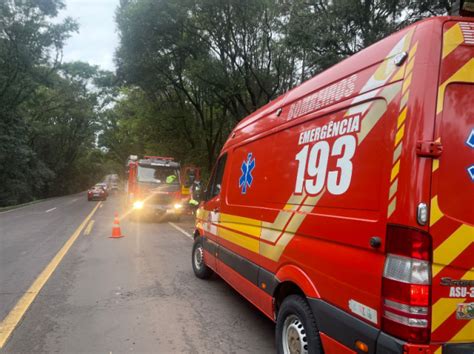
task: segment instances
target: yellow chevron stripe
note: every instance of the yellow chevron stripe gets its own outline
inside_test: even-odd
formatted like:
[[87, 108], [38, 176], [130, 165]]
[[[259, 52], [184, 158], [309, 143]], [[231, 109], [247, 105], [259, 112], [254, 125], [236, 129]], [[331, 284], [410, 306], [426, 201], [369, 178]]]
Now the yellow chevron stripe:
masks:
[[418, 43], [417, 41], [410, 50], [409, 53], [409, 58], [413, 58], [413, 57], [415, 54], [417, 49]]
[[407, 64], [406, 69], [406, 75], [412, 74], [410, 73], [412, 72], [414, 65], [414, 61], [415, 63], [414, 57], [412, 57]]
[[432, 310], [432, 333], [443, 323], [449, 318], [456, 309], [458, 303], [463, 301], [458, 298], [441, 298], [433, 305]]
[[396, 164], [392, 167], [391, 176], [391, 177], [390, 181], [392, 182], [398, 174], [399, 173], [400, 161], [399, 159]]
[[430, 222], [430, 226], [434, 225], [443, 215], [443, 214], [440, 209], [438, 203], [438, 196], [436, 196], [431, 199], [431, 203]]
[[474, 58], [472, 58], [456, 72], [441, 85], [440, 86], [438, 91], [438, 95], [437, 114], [438, 114], [442, 111], [444, 102], [444, 95], [446, 87], [449, 83], [456, 81], [461, 82], [465, 82], [474, 83]]
[[433, 159], [432, 170], [432, 172], [435, 172], [439, 167], [439, 160], [437, 159]]
[[474, 242], [474, 227], [470, 226], [466, 224], [463, 224], [451, 235], [440, 245], [435, 249], [433, 256], [433, 263], [440, 265], [442, 267], [433, 268], [433, 278], [447, 265], [448, 265], [468, 247]]
[[454, 336], [453, 336], [449, 342], [464, 342], [464, 341], [468, 342], [472, 342], [474, 339], [474, 320], [469, 320], [463, 328]]
[[463, 43], [464, 39], [463, 34], [459, 25], [460, 24], [456, 24], [444, 33], [443, 38], [443, 44], [442, 59], [443, 59], [459, 46], [459, 45]]
[[412, 73], [410, 73], [405, 79], [403, 83], [402, 92], [402, 93], [406, 93], [405, 92], [409, 87], [411, 83], [412, 77]]
[[404, 122], [406, 118], [407, 111], [407, 107], [405, 107], [401, 112], [398, 118], [397, 123], [397, 129], [401, 128], [400, 127]]
[[399, 129], [397, 133], [396, 134], [394, 146], [397, 146], [399, 142], [400, 142], [403, 137], [404, 133], [404, 125], [402, 125]]

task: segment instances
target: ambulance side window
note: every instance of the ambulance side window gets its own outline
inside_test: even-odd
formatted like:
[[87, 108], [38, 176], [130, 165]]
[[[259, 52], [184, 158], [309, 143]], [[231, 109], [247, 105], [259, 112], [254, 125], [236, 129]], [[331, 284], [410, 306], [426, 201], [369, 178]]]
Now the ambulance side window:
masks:
[[215, 197], [220, 194], [222, 181], [226, 162], [227, 156], [227, 154], [223, 154], [220, 158], [217, 163], [217, 165], [207, 192], [206, 200], [209, 200]]

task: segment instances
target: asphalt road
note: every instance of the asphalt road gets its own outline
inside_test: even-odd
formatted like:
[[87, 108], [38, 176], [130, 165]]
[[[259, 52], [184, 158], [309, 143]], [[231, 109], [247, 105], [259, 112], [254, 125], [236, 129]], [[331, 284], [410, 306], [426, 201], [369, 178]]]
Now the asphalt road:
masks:
[[[192, 353], [274, 353], [274, 325], [217, 276], [205, 281], [195, 278], [192, 271], [190, 254], [193, 241], [169, 223], [135, 222], [125, 218], [121, 218], [121, 227], [124, 238], [110, 239], [114, 212], [124, 213], [118, 196], [112, 196], [98, 208], [87, 223], [83, 222], [99, 202], [87, 202], [85, 195], [75, 195], [51, 200], [0, 214], [0, 318], [5, 320], [35, 281], [44, 275], [43, 270], [79, 227], [83, 223], [80, 234], [54, 270], [12, 333], [0, 352], [82, 352], [113, 353], [117, 352]], [[177, 226], [192, 233], [192, 218], [184, 218]]]

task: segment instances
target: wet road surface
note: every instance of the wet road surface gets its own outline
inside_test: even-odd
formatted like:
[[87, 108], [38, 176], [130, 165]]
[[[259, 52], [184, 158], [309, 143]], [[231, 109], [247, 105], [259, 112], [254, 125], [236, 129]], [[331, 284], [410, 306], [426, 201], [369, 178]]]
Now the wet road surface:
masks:
[[84, 222], [99, 202], [87, 202], [85, 195], [76, 195], [50, 200], [5, 213], [0, 213], [0, 312], [3, 326], [7, 316], [11, 313], [61, 248], [76, 231], [77, 238], [64, 255], [13, 330], [0, 352], [86, 352], [108, 353], [113, 352], [196, 353], [274, 353], [274, 324], [220, 279], [215, 276], [206, 281], [198, 279], [193, 275], [190, 254], [193, 240], [172, 226], [177, 226], [186, 232], [192, 234], [192, 217], [184, 217], [180, 223], [137, 222], [121, 218], [121, 229], [125, 237], [118, 239], [109, 239], [115, 211], [123, 215], [119, 196], [112, 196], [105, 202]]

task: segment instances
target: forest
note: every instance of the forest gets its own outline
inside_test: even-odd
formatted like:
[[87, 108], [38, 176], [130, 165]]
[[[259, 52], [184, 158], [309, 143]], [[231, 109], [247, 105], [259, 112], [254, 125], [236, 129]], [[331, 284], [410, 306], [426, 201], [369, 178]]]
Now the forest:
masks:
[[400, 29], [423, 18], [448, 14], [454, 0], [120, 0], [114, 16], [120, 41], [114, 55], [116, 71], [111, 72], [83, 62], [66, 62], [62, 60], [63, 48], [69, 37], [81, 29], [73, 18], [57, 19], [65, 4], [60, 0], [2, 0], [0, 8], [0, 207], [83, 191], [109, 173], [123, 174], [127, 157], [132, 154], [173, 156], [176, 160], [200, 166], [208, 173], [229, 133], [240, 120], [278, 96], [347, 57]]

